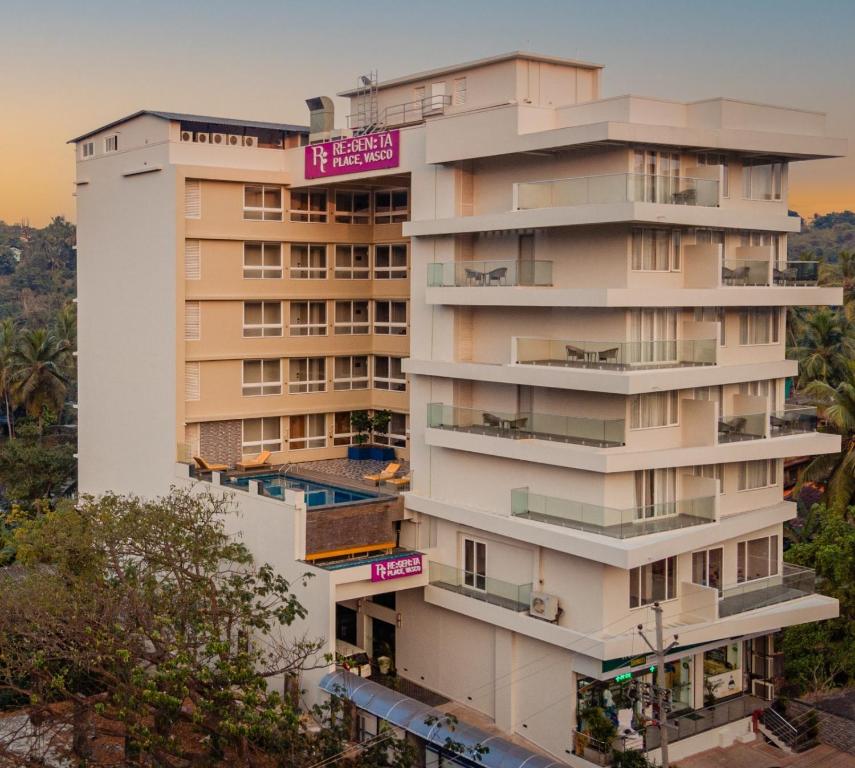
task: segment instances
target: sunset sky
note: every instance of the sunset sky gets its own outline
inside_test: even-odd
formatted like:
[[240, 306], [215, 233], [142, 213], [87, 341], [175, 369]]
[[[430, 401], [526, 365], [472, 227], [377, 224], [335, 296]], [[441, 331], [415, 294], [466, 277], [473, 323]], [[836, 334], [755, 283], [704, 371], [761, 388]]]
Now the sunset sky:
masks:
[[[72, 148], [65, 143], [73, 136], [141, 108], [158, 109], [306, 124], [305, 98], [351, 87], [360, 73], [377, 68], [381, 79], [516, 49], [584, 59], [604, 64], [603, 96], [635, 93], [690, 101], [719, 95], [828, 112], [829, 133], [848, 138], [855, 153], [855, 0], [719, 0], [715, 2], [648, 0], [435, 0], [431, 2], [355, 0], [317, 2], [212, 0], [80, 0], [0, 0], [0, 220], [44, 224], [53, 214], [74, 217]], [[845, 159], [794, 164], [789, 205], [803, 215], [855, 207], [855, 155]], [[343, 102], [337, 101], [339, 125], [344, 119]]]

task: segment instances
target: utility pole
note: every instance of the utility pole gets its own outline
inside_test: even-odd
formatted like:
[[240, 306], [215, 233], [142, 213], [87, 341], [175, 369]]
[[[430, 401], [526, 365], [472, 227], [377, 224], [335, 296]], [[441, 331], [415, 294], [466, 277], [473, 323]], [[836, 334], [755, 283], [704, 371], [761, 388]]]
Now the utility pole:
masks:
[[664, 646], [663, 633], [663, 610], [658, 601], [651, 606], [655, 616], [655, 648], [643, 633], [643, 625], [639, 624], [637, 628], [640, 636], [656, 655], [657, 660], [656, 673], [656, 683], [655, 690], [658, 709], [658, 719], [660, 735], [661, 768], [669, 768], [668, 741], [666, 702], [666, 690], [664, 686], [664, 675], [665, 657], [677, 644], [679, 637], [675, 634], [672, 642], [666, 647]]

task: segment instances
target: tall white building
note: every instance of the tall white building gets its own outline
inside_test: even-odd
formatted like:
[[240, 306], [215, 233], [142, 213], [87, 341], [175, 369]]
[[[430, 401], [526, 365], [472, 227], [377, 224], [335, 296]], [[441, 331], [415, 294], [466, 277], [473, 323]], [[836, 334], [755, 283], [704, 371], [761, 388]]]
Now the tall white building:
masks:
[[[633, 96], [601, 98], [599, 65], [524, 53], [515, 53], [354, 88], [347, 130], [332, 130], [330, 100], [312, 99], [313, 127], [282, 126], [167, 113], [141, 113], [76, 139], [80, 270], [80, 469], [82, 490], [164, 493], [174, 481], [189, 482], [188, 455], [232, 465], [263, 449], [310, 484], [289, 483], [270, 473], [203, 473], [200, 480], [231, 489], [244, 514], [236, 523], [259, 555], [290, 576], [312, 569], [307, 630], [393, 660], [399, 688], [464, 704], [507, 735], [558, 762], [582, 765], [595, 758], [585, 710], [595, 706], [628, 725], [630, 681], [655, 682], [671, 691], [672, 756], [686, 755], [748, 734], [752, 709], [773, 695], [782, 667], [773, 635], [783, 627], [837, 616], [837, 601], [814, 593], [813, 573], [782, 563], [783, 525], [796, 511], [783, 497], [783, 458], [839, 451], [840, 437], [819, 432], [814, 413], [785, 403], [785, 380], [797, 370], [785, 357], [786, 307], [841, 303], [842, 288], [818, 287], [816, 263], [787, 260], [787, 234], [800, 228], [787, 206], [789, 163], [844, 155], [846, 142], [826, 136], [824, 114], [720, 98], [688, 103]], [[378, 441], [410, 461], [410, 491], [403, 497], [337, 497], [328, 486], [359, 491], [350, 477], [322, 483], [299, 463], [342, 458], [352, 440], [348, 414], [354, 409], [393, 410], [395, 419]], [[361, 681], [352, 689], [368, 728], [402, 696]], [[653, 602], [662, 604], [670, 652], [660, 670], [635, 627], [652, 635]], [[333, 671], [303, 681], [312, 692], [355, 679]], [[643, 746], [655, 754], [659, 732], [650, 728]], [[653, 711], [637, 704], [633, 725]], [[365, 358], [365, 375], [352, 372], [356, 358]]]

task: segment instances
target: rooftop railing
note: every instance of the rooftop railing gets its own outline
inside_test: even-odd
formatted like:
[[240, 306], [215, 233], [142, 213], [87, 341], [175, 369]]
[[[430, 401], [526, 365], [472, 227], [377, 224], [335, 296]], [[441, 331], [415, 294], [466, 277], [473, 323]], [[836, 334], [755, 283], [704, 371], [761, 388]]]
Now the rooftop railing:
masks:
[[460, 407], [438, 403], [429, 403], [428, 408], [428, 427], [467, 432], [488, 436], [512, 439], [533, 439], [571, 443], [601, 447], [613, 447], [623, 445], [625, 441], [625, 419], [604, 419], [566, 416], [531, 412], [507, 412]]
[[717, 339], [689, 340], [612, 341], [586, 341], [562, 339], [516, 338], [516, 363], [524, 364], [609, 369], [630, 369], [710, 365], [716, 364]]
[[442, 114], [447, 106], [451, 104], [452, 97], [448, 94], [434, 94], [423, 98], [385, 107], [382, 111], [372, 114], [370, 109], [366, 109], [347, 115], [348, 128], [356, 130], [363, 129], [374, 125], [387, 127], [397, 125], [402, 125], [421, 121], [424, 117], [437, 114]]
[[552, 286], [552, 262], [540, 260], [534, 261], [502, 260], [482, 260], [478, 261], [448, 262], [432, 263], [428, 265], [428, 287], [490, 287], [513, 286]]
[[819, 278], [819, 261], [786, 261], [773, 263], [773, 281], [775, 285], [784, 286], [814, 286], [818, 284]]
[[531, 493], [526, 487], [511, 490], [511, 511], [514, 516], [620, 539], [624, 539], [715, 522], [715, 497], [701, 497], [621, 509]]
[[815, 593], [815, 570], [787, 563], [782, 563], [781, 572], [767, 577], [746, 581], [723, 589], [719, 602], [719, 616], [724, 617], [781, 603], [807, 596]]
[[490, 577], [483, 574], [469, 571], [431, 561], [429, 565], [429, 583], [434, 586], [464, 595], [468, 597], [518, 612], [529, 611], [532, 588], [532, 584], [515, 584]]
[[516, 210], [627, 202], [643, 202], [712, 207], [719, 206], [719, 180], [689, 177], [627, 173], [610, 174], [528, 182], [515, 183], [515, 206]]

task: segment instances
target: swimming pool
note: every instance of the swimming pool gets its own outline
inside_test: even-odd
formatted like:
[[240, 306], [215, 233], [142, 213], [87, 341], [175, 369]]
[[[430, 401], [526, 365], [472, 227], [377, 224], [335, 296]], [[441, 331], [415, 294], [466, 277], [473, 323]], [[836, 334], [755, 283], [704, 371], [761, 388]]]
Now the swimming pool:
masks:
[[278, 499], [283, 497], [283, 488], [304, 492], [306, 504], [309, 508], [324, 506], [339, 505], [379, 498], [379, 494], [366, 490], [359, 490], [305, 479], [295, 476], [282, 476], [274, 474], [261, 475], [231, 478], [229, 483], [242, 488], [247, 487], [250, 480], [259, 481], [265, 494]]

